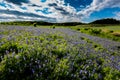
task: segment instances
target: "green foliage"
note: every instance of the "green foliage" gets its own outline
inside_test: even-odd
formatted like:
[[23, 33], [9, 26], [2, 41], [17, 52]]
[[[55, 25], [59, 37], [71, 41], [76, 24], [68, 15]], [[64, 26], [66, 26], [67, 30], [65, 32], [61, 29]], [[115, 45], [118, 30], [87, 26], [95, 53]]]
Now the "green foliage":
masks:
[[89, 32], [92, 34], [96, 34], [94, 35], [100, 34], [102, 30], [101, 29], [97, 30], [99, 29], [91, 29]]
[[109, 33], [113, 33], [114, 31], [113, 30], [109, 30]]
[[[54, 34], [47, 34], [43, 33], [39, 35], [38, 33], [37, 35], [33, 32], [31, 32], [23, 30], [15, 30], [11, 29], [13, 30], [9, 30], [7, 34], [2, 33], [5, 37], [6, 38], [0, 38], [0, 80], [63, 80], [61, 79], [68, 80], [81, 80], [79, 79], [87, 80], [109, 80], [111, 79], [116, 80], [120, 78], [120, 72], [117, 70], [110, 67], [106, 67], [105, 65], [106, 63], [105, 62], [106, 60], [100, 56], [91, 53], [87, 54], [82, 50], [80, 52], [79, 48], [75, 46], [70, 44], [64, 37], [59, 35], [58, 33]], [[81, 40], [83, 40], [87, 42], [87, 44], [93, 43], [92, 44], [92, 46], [95, 48], [101, 48], [101, 46], [84, 37], [81, 37]], [[11, 34], [13, 36], [8, 36], [6, 37], [5, 35]], [[83, 45], [79, 45], [79, 47], [86, 47]], [[84, 31], [89, 31], [89, 29], [88, 29]], [[21, 35], [15, 35], [19, 33]]]
[[90, 30], [90, 28], [84, 28], [84, 30]]
[[76, 29], [79, 31], [80, 31], [80, 28]]
[[54, 30], [56, 26], [54, 25], [52, 27]]
[[36, 27], [37, 25], [37, 23], [33, 23], [33, 26]]
[[78, 29], [74, 28], [71, 29], [75, 29], [78, 31], [80, 31], [80, 32], [92, 35], [97, 36], [104, 38], [106, 38], [116, 41], [120, 41], [120, 36], [119, 38], [120, 34], [116, 33], [112, 33], [115, 31], [111, 30], [107, 31], [109, 32], [103, 32], [102, 29], [93, 28], [89, 27], [91, 28], [84, 27], [86, 28], [81, 27], [83, 28], [76, 28]]

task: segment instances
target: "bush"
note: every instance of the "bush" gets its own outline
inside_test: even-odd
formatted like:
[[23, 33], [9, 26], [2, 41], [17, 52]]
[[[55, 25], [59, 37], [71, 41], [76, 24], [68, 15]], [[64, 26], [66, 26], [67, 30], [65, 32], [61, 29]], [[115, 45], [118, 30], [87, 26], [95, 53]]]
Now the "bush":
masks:
[[114, 31], [113, 30], [109, 30], [109, 33], [113, 33]]
[[91, 28], [84, 28], [84, 30], [89, 30]]
[[80, 28], [78, 28], [77, 31], [80, 31]]
[[52, 28], [55, 29], [55, 26]]
[[33, 26], [36, 27], [37, 25], [37, 23], [33, 23]]
[[100, 29], [91, 29], [90, 32], [92, 34], [99, 34], [103, 31]]

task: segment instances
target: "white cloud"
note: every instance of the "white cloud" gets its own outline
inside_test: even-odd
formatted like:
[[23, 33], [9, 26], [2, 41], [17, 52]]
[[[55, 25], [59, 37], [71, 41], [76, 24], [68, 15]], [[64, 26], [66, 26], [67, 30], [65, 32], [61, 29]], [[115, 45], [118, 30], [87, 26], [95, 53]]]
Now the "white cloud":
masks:
[[[30, 2], [28, 3], [20, 3], [23, 5], [19, 5], [12, 3], [10, 3], [4, 0], [1, 0], [0, 1], [1, 2], [5, 1], [3, 2], [7, 5], [11, 5], [11, 8], [10, 6], [6, 6], [6, 8], [1, 6], [0, 5], [0, 10], [18, 11], [22, 13], [31, 13], [37, 15], [43, 16], [51, 18], [55, 18], [56, 22], [64, 22], [68, 21], [66, 22], [74, 21], [78, 22], [85, 18], [88, 18], [91, 14], [92, 13], [96, 11], [103, 10], [101, 9], [108, 8], [119, 7], [120, 9], [120, 0], [113, 0], [115, 1], [111, 0], [93, 0], [93, 2], [85, 8], [82, 8], [82, 10], [78, 12], [77, 12], [75, 8], [69, 5], [69, 2], [67, 6], [63, 4], [65, 4], [65, 1], [63, 0], [48, 0], [45, 2], [43, 3], [39, 1], [41, 0], [30, 0]], [[40, 17], [30, 16], [32, 17], [24, 16], [22, 14], [23, 19], [26, 20], [30, 19], [30, 20], [34, 19], [33, 20], [37, 19], [35, 20], [47, 20]], [[43, 10], [45, 8], [49, 8], [49, 10], [48, 11], [53, 13], [50, 14], [45, 14], [41, 12], [36, 12], [36, 10]], [[49, 4], [53, 4], [53, 3], [57, 5], [53, 6], [49, 6]], [[26, 10], [19, 8], [21, 7], [26, 7]], [[15, 15], [16, 17], [16, 14], [14, 13], [10, 15]], [[8, 17], [8, 13], [7, 15], [3, 15], [7, 17]], [[1, 18], [0, 20], [2, 20]], [[18, 18], [17, 20], [19, 20]]]
[[118, 20], [120, 20], [120, 12], [115, 12], [115, 17], [114, 18]]
[[16, 18], [18, 17], [12, 14], [0, 14], [0, 17], [7, 17]]
[[[65, 5], [64, 0], [48, 0], [44, 3], [43, 3], [38, 0], [30, 0], [30, 3], [29, 4], [25, 3], [22, 3], [21, 7], [26, 7], [27, 9], [28, 10], [24, 10], [20, 8], [20, 5], [12, 4], [14, 3], [9, 3], [6, 1], [4, 1], [5, 4], [8, 5], [6, 4], [12, 5], [13, 8], [9, 8], [7, 7], [5, 8], [10, 10], [8, 11], [15, 10], [13, 11], [26, 12], [31, 13], [43, 16], [54, 18], [56, 18], [57, 21], [55, 22], [68, 21], [70, 20], [68, 19], [72, 17], [71, 16], [75, 15], [76, 13], [75, 7], [74, 9], [72, 6], [69, 6], [71, 5], [65, 6], [64, 3]], [[53, 3], [57, 4], [57, 7], [62, 9], [71, 14], [66, 15], [62, 14], [60, 10], [57, 10], [53, 7], [51, 7], [47, 4], [52, 4]], [[49, 11], [53, 13], [49, 14], [45, 14], [41, 12], [37, 12], [34, 10], [43, 10], [45, 8], [49, 8]], [[33, 4], [37, 6], [29, 6]], [[40, 18], [35, 18], [38, 19], [42, 19]], [[72, 18], [73, 20], [72, 21], [74, 20], [73, 17]], [[41, 7], [38, 7], [39, 6]], [[76, 19], [75, 20], [76, 22]]]
[[0, 10], [1, 9], [5, 10], [6, 8], [2, 6], [0, 6]]
[[[96, 12], [94, 11], [99, 11], [105, 8], [109, 8], [118, 7], [120, 8], [120, 0], [113, 0], [115, 1], [111, 0], [93, 0], [93, 2], [88, 6], [84, 9], [78, 12], [77, 14], [81, 16], [82, 19], [87, 18], [92, 14], [90, 13]], [[101, 15], [102, 15], [102, 14], [101, 13]]]

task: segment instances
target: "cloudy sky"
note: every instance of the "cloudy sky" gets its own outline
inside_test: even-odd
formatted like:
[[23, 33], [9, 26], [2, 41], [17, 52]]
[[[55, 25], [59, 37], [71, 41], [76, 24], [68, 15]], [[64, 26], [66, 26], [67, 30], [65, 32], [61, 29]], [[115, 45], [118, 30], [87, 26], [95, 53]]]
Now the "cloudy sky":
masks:
[[120, 20], [120, 0], [0, 0], [0, 21], [12, 21], [19, 20], [21, 21], [26, 20], [24, 21], [33, 20], [40, 20], [52, 22], [90, 22], [97, 19], [106, 18], [115, 18]]

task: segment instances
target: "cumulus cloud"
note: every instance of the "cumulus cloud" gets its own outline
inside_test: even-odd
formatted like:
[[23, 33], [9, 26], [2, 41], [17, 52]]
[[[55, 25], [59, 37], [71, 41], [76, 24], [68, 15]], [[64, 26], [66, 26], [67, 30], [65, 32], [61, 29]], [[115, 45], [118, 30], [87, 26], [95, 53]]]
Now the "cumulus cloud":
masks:
[[[67, 18], [71, 17], [69, 18], [73, 18], [70, 16], [73, 16], [73, 12], [75, 15], [75, 10], [72, 6], [66, 5], [68, 6], [63, 5], [65, 4], [64, 1], [65, 0], [47, 0], [47, 1], [43, 3], [44, 2], [40, 2], [40, 0], [22, 0], [21, 2], [21, 0], [17, 2], [18, 1], [12, 0], [7, 0], [3, 1], [0, 1], [6, 5], [11, 5], [11, 9], [10, 7], [6, 7], [2, 6], [2, 8], [0, 10], [1, 13], [7, 14], [11, 14], [19, 16], [23, 15], [27, 17], [34, 17], [32, 18], [36, 17], [36, 20], [40, 20], [38, 19], [43, 20], [45, 19], [42, 19], [45, 17], [46, 19], [45, 20], [50, 20], [53, 19], [51, 20], [57, 22], [61, 22], [64, 21], [63, 22], [68, 21]], [[45, 12], [49, 12], [52, 14], [45, 14]], [[66, 20], [63, 20], [64, 18]], [[44, 10], [47, 9], [46, 11]], [[56, 7], [55, 5], [56, 3]]]
[[115, 17], [114, 18], [118, 20], [120, 20], [120, 12], [115, 12]]
[[[0, 10], [1, 13], [0, 18], [3, 19], [7, 19], [8, 17], [8, 20], [11, 19], [16, 20], [14, 19], [25, 20], [41, 20], [39, 19], [45, 20], [49, 20], [49, 19], [53, 21], [56, 19], [54, 18], [48, 17], [35, 14], [31, 13], [24, 12], [14, 11]], [[11, 20], [11, 21], [12, 21], [13, 20]]]
[[41, 20], [53, 22], [78, 22], [83, 21], [81, 20], [85, 18], [89, 18], [89, 17], [93, 12], [102, 10], [102, 9], [106, 8], [110, 8], [119, 7], [120, 9], [120, 1], [118, 0], [92, 0], [94, 1], [84, 8], [80, 9], [80, 11], [77, 11], [75, 7], [71, 6], [69, 3], [65, 3], [65, 0], [46, 0], [42, 1], [38, 0], [0, 0], [0, 13], [4, 16], [0, 16], [0, 21], [7, 20]]
[[90, 16], [90, 14], [96, 11], [99, 11], [105, 8], [109, 8], [118, 7], [120, 8], [120, 1], [118, 0], [113, 0], [115, 1], [111, 0], [93, 0], [93, 2], [88, 6], [84, 9], [80, 11], [77, 13], [79, 15], [83, 17], [81, 18], [85, 18]]

